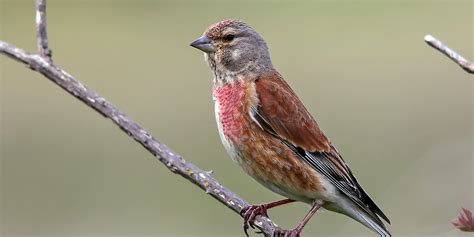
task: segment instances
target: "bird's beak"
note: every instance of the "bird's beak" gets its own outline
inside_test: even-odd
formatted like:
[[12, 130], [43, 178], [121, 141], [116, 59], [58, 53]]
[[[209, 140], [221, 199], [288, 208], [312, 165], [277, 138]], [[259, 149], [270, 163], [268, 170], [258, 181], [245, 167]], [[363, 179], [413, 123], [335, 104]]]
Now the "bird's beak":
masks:
[[206, 36], [201, 36], [192, 42], [190, 45], [191, 46], [201, 50], [204, 52], [208, 53], [212, 53], [215, 52], [215, 49], [210, 39]]

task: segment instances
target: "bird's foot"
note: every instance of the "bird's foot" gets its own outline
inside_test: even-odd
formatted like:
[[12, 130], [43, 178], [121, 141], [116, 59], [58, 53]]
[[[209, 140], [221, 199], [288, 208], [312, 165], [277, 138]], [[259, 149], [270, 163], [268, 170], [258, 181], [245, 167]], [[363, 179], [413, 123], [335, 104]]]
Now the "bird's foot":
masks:
[[268, 217], [267, 209], [267, 205], [263, 204], [264, 205], [252, 205], [242, 209], [241, 213], [240, 213], [244, 220], [244, 226], [243, 224], [244, 231], [247, 237], [249, 236], [247, 231], [251, 226], [254, 230], [256, 228], [255, 227], [253, 223], [254, 220], [257, 215], [261, 215], [267, 217]]
[[300, 237], [300, 234], [302, 230], [303, 229], [297, 228], [290, 230], [279, 230], [273, 235], [276, 237]]

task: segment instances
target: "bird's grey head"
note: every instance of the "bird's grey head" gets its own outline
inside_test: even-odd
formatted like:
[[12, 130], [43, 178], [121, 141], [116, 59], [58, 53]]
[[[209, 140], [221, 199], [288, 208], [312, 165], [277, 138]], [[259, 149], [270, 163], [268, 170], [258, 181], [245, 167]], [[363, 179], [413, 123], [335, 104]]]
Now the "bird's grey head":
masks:
[[257, 75], [273, 69], [267, 45], [259, 33], [242, 21], [234, 20], [223, 20], [212, 25], [205, 31], [203, 35], [191, 43], [192, 46], [201, 50], [205, 53], [205, 58], [214, 74], [215, 83], [222, 84], [236, 80], [241, 76], [242, 77], [251, 79], [252, 75]]

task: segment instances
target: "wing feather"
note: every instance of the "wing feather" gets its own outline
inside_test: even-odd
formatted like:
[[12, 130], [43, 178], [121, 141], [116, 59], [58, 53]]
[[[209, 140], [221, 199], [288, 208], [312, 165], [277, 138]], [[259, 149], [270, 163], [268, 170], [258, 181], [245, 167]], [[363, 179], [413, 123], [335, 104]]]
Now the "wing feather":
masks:
[[255, 87], [259, 103], [251, 109], [253, 116], [260, 127], [272, 135], [281, 140], [301, 158], [326, 177], [336, 187], [351, 200], [364, 210], [377, 221], [382, 223], [377, 215], [381, 217], [389, 223], [389, 219], [384, 214], [370, 198], [358, 183], [351, 171], [335, 148], [321, 130], [317, 123], [287, 83], [282, 78], [280, 74], [276, 72], [258, 78], [255, 82]]

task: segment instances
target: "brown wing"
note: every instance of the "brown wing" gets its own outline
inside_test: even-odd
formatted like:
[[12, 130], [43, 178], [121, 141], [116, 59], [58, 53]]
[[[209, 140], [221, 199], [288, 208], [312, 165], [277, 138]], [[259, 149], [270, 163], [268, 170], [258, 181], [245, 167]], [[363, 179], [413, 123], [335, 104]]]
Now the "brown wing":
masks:
[[337, 169], [350, 179], [348, 169], [345, 164], [341, 159], [337, 151], [333, 149], [329, 140], [320, 129], [317, 123], [291, 88], [282, 78], [279, 73], [275, 72], [259, 78], [256, 82], [256, 90], [259, 100], [259, 104], [256, 111], [274, 132], [280, 137], [291, 144], [308, 152], [315, 153], [326, 153], [332, 155], [327, 157], [331, 160], [333, 165], [337, 166]]
[[315, 169], [325, 176], [335, 186], [342, 192], [381, 223], [375, 212], [388, 222], [389, 220], [370, 198], [361, 187], [340, 155], [320, 129], [317, 123], [293, 91], [277, 72], [273, 72], [260, 77], [255, 82], [255, 88], [259, 101], [258, 105], [252, 109], [255, 120], [264, 130], [281, 140], [303, 159]]
[[311, 152], [330, 152], [330, 142], [323, 133], [316, 122], [290, 87], [281, 77], [278, 73], [273, 73], [260, 78], [256, 82], [256, 90], [259, 100], [259, 106], [258, 111], [265, 119], [268, 124], [279, 136], [297, 146]]

